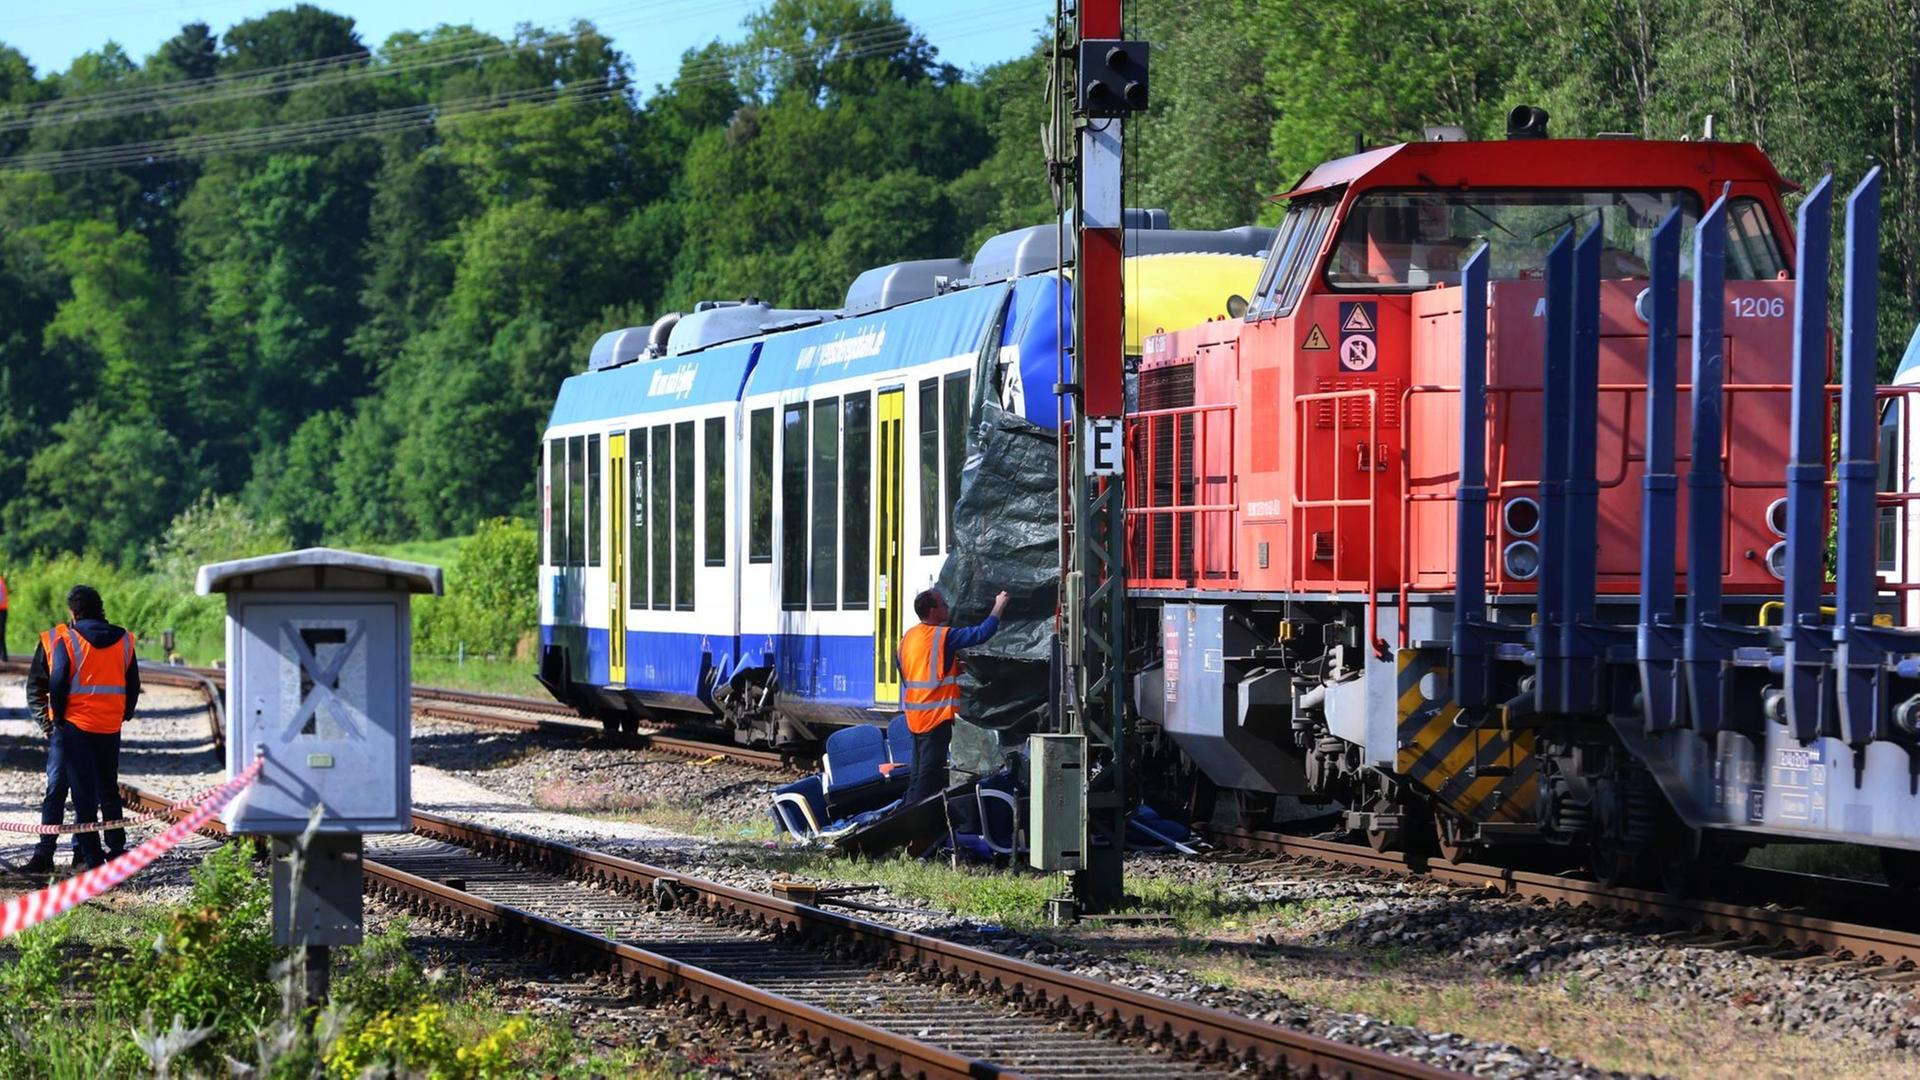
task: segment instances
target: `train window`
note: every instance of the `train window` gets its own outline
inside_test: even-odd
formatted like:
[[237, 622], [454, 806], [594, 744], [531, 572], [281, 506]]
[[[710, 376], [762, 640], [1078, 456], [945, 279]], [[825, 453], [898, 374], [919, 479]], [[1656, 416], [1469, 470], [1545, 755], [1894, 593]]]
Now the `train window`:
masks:
[[704, 544], [705, 564], [711, 566], [725, 565], [726, 560], [726, 512], [727, 508], [725, 419], [720, 416], [705, 420], [705, 493]]
[[547, 524], [547, 563], [550, 567], [563, 565], [565, 554], [565, 463], [563, 438], [548, 441], [545, 493]]
[[669, 608], [671, 599], [671, 568], [672, 546], [671, 517], [671, 430], [666, 424], [651, 428], [651, 479], [649, 487], [649, 515], [653, 527], [651, 531], [651, 572], [650, 607], [657, 609]]
[[753, 411], [750, 421], [750, 455], [751, 459], [749, 560], [753, 562], [770, 562], [773, 554], [773, 517], [774, 409], [766, 408]]
[[587, 521], [588, 565], [596, 567], [601, 563], [602, 529], [600, 520], [603, 497], [601, 489], [602, 467], [600, 454], [601, 438], [598, 434], [588, 436], [586, 453], [587, 457]]
[[695, 607], [694, 541], [695, 461], [694, 445], [696, 424], [689, 419], [676, 424], [673, 430], [674, 452], [674, 600], [676, 608], [686, 610]]
[[1304, 207], [1299, 240], [1273, 300], [1276, 315], [1290, 315], [1300, 300], [1316, 259], [1335, 216], [1335, 207], [1332, 200]]
[[920, 554], [937, 554], [940, 549], [940, 454], [939, 431], [939, 384], [937, 379], [924, 379], [918, 386], [918, 409], [920, 429], [920, 478], [919, 491], [920, 513]]
[[960, 372], [945, 376], [943, 388], [943, 416], [942, 420], [943, 446], [944, 512], [948, 550], [953, 546], [953, 507], [959, 496], [961, 476], [965, 458], [965, 444], [969, 411], [969, 395], [970, 373]]
[[584, 565], [587, 527], [585, 448], [585, 436], [574, 436], [569, 441], [568, 458], [569, 495], [568, 566]]
[[1276, 237], [1255, 293], [1258, 300], [1256, 316], [1289, 315], [1297, 303], [1333, 216], [1334, 198], [1323, 195], [1311, 200], [1300, 200], [1291, 205]]
[[[1727, 277], [1746, 280], [1768, 280], [1778, 278], [1785, 270], [1785, 265], [1761, 201], [1750, 196], [1730, 200], [1728, 207]], [[1690, 238], [1683, 250], [1691, 252]]]
[[802, 403], [785, 406], [782, 417], [781, 532], [782, 585], [781, 590], [782, 607], [788, 610], [805, 609], [807, 597], [807, 422], [807, 407]]
[[813, 478], [811, 533], [811, 606], [816, 609], [833, 609], [836, 605], [838, 586], [838, 521], [840, 513], [839, 486], [839, 399], [815, 401], [812, 408]]
[[[1490, 278], [1500, 280], [1542, 277], [1548, 252], [1568, 228], [1580, 233], [1597, 224], [1602, 238], [1601, 274], [1607, 278], [1646, 277], [1651, 235], [1672, 209], [1680, 207], [1687, 228], [1699, 215], [1698, 199], [1689, 191], [1423, 189], [1365, 193], [1350, 207], [1325, 278], [1335, 289], [1359, 289], [1373, 292], [1459, 283], [1462, 266], [1483, 243], [1490, 245]], [[1740, 267], [1729, 261], [1729, 277], [1741, 276]]]
[[648, 468], [649, 454], [648, 431], [643, 428], [629, 430], [627, 440], [630, 477], [628, 492], [630, 500], [630, 524], [628, 540], [628, 563], [627, 567], [629, 607], [646, 607], [650, 594], [649, 552], [650, 548], [649, 527], [651, 516], [648, 511]]
[[873, 499], [871, 489], [870, 394], [861, 393], [845, 397], [843, 405], [844, 455], [843, 565], [842, 600], [846, 609], [865, 609], [868, 600], [869, 570], [869, 542]]

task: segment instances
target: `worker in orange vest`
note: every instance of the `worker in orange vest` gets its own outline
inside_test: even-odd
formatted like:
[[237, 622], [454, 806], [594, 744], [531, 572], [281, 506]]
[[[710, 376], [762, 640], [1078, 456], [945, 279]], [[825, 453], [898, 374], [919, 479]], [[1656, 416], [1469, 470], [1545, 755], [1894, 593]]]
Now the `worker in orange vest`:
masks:
[[[27, 696], [30, 713], [49, 736], [49, 767], [41, 823], [59, 825], [65, 800], [71, 793], [77, 825], [121, 820], [123, 810], [117, 784], [121, 728], [136, 710], [140, 691], [134, 634], [107, 622], [100, 593], [89, 585], [76, 585], [68, 592], [67, 605], [72, 620], [41, 634], [29, 673]], [[106, 830], [104, 854], [99, 833], [83, 832], [75, 835], [75, 864], [91, 869], [124, 852], [125, 830]], [[26, 869], [37, 874], [52, 871], [57, 836], [45, 835]]]
[[910, 782], [902, 803], [908, 807], [944, 791], [947, 785], [947, 761], [953, 721], [958, 715], [960, 700], [958, 652], [986, 641], [997, 631], [1000, 616], [1008, 601], [1008, 593], [999, 591], [989, 616], [976, 626], [960, 628], [946, 626], [952, 611], [938, 589], [928, 589], [915, 596], [914, 611], [921, 621], [906, 632], [896, 653], [903, 679], [903, 709], [914, 741]]
[[11, 660], [6, 639], [7, 618], [9, 603], [9, 595], [6, 581], [4, 575], [0, 575], [0, 662]]

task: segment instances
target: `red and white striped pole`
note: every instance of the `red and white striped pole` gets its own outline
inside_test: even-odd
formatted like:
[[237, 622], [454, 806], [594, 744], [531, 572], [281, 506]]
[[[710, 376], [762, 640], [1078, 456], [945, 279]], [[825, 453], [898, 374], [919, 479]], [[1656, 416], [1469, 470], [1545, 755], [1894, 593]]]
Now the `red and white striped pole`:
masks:
[[1064, 432], [1073, 442], [1068, 486], [1073, 565], [1065, 583], [1064, 610], [1069, 611], [1066, 654], [1071, 670], [1066, 685], [1069, 731], [1085, 736], [1085, 822], [1093, 835], [1073, 880], [1077, 908], [1089, 913], [1115, 911], [1124, 901], [1123, 862], [1129, 801], [1125, 534], [1123, 477], [1125, 392], [1123, 120], [1146, 105], [1146, 46], [1122, 40], [1122, 0], [1079, 0], [1071, 118], [1076, 128], [1074, 380], [1069, 391], [1076, 409]]

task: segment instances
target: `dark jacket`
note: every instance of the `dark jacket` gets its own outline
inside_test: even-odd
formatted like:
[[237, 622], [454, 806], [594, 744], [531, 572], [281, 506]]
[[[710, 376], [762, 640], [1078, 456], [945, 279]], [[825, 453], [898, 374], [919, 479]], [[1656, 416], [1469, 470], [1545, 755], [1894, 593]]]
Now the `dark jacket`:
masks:
[[[35, 651], [31, 662], [27, 685], [27, 699], [30, 715], [45, 733], [51, 734], [55, 719], [65, 719], [67, 695], [64, 687], [51, 687], [50, 661], [43, 647], [36, 638]], [[102, 620], [84, 619], [73, 623], [76, 630], [88, 643], [97, 648], [106, 648], [117, 644], [126, 633], [125, 629]], [[133, 717], [141, 690], [137, 663], [128, 670], [123, 723]]]

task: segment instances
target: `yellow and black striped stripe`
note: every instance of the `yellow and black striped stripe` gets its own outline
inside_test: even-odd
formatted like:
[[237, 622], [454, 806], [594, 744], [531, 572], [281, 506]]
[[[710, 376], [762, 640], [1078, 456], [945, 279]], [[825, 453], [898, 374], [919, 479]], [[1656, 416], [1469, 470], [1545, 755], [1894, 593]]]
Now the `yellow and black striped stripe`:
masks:
[[1448, 699], [1446, 654], [1440, 650], [1404, 649], [1398, 651], [1398, 732], [1397, 771], [1432, 794], [1437, 802], [1470, 821], [1531, 821], [1538, 796], [1537, 764], [1532, 731], [1507, 731], [1495, 717], [1472, 722]]

